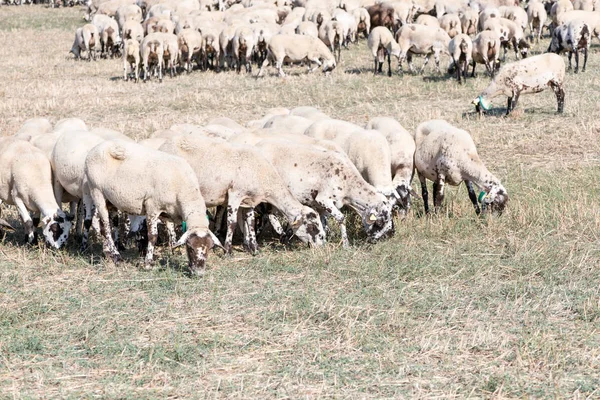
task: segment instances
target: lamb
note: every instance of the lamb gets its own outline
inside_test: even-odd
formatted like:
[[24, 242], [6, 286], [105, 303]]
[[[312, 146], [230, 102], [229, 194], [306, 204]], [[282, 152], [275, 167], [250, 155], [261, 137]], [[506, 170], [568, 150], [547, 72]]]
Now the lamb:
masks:
[[401, 50], [399, 58], [399, 69], [401, 72], [402, 66], [402, 62], [406, 59], [411, 72], [415, 72], [412, 62], [412, 54], [424, 54], [425, 58], [424, 63], [420, 71], [422, 74], [431, 56], [433, 53], [437, 72], [440, 73], [439, 64], [440, 53], [447, 53], [450, 38], [446, 32], [440, 28], [436, 28], [414, 24], [409, 24], [402, 27], [396, 34], [395, 38]]
[[473, 41], [472, 59], [473, 67], [471, 77], [475, 77], [475, 69], [477, 63], [484, 64], [490, 76], [494, 77], [495, 73], [499, 68], [500, 62], [499, 57], [500, 53], [501, 39], [495, 31], [482, 31], [477, 35]]
[[575, 53], [576, 66], [574, 72], [578, 74], [579, 68], [579, 50], [584, 50], [584, 62], [582, 72], [585, 72], [588, 57], [588, 53], [591, 42], [591, 33], [587, 25], [583, 20], [576, 19], [569, 22], [568, 25], [561, 25], [554, 30], [548, 52], [552, 52], [558, 54], [568, 51], [568, 57], [569, 63], [568, 70], [572, 70], [572, 55]]
[[[122, 258], [114, 243], [111, 234], [107, 202], [123, 212], [135, 215], [146, 215], [148, 234], [148, 243], [145, 261], [147, 267], [152, 265], [154, 248], [157, 238], [157, 226], [162, 213], [167, 214], [171, 219], [184, 221], [188, 228], [174, 246], [186, 244], [188, 265], [193, 276], [203, 274], [208, 253], [214, 245], [220, 246], [220, 242], [209, 229], [205, 203], [200, 191], [194, 172], [187, 163], [182, 163], [180, 158], [133, 143], [118, 141], [106, 141], [93, 148], [88, 154], [85, 161], [86, 199], [92, 200], [99, 217], [105, 255], [117, 263]], [[86, 225], [91, 221], [91, 212], [86, 211]]]
[[188, 72], [192, 72], [193, 67], [192, 61], [196, 60], [199, 65], [201, 61], [202, 37], [201, 33], [193, 29], [183, 29], [178, 35], [179, 58], [183, 64], [183, 68]]
[[530, 30], [532, 41], [535, 37], [535, 42], [538, 43], [541, 36], [542, 29], [546, 23], [547, 17], [547, 13], [544, 4], [538, 0], [534, 0], [530, 1], [527, 9], [528, 25]]
[[370, 120], [364, 129], [371, 130], [375, 130], [384, 135], [389, 145], [391, 158], [391, 164], [392, 184], [399, 196], [398, 202], [402, 212], [406, 213], [410, 207], [410, 195], [417, 197], [411, 186], [414, 170], [414, 162], [415, 144], [413, 134], [404, 129], [400, 123], [394, 119], [389, 117], [377, 117]]
[[358, 213], [370, 241], [374, 242], [387, 234], [393, 233], [393, 224], [390, 206], [385, 197], [363, 179], [352, 163], [346, 157], [341, 154], [310, 145], [304, 145], [279, 139], [263, 140], [256, 146], [276, 169], [292, 193], [301, 203], [314, 208], [323, 216], [331, 214], [340, 226], [343, 246], [348, 248], [349, 242], [345, 225], [345, 217], [340, 209], [344, 206], [348, 206]]
[[391, 55], [395, 55], [398, 59], [400, 55], [401, 49], [388, 28], [381, 26], [379, 26], [372, 29], [368, 39], [368, 46], [374, 59], [375, 67], [374, 72], [375, 74], [382, 73], [382, 69], [386, 56], [388, 63], [388, 75], [390, 78], [392, 74], [391, 69]]
[[448, 48], [455, 67], [459, 84], [462, 83], [461, 76], [466, 82], [467, 71], [472, 59], [473, 48], [473, 44], [469, 36], [465, 34], [459, 34], [450, 41]]
[[557, 98], [558, 113], [562, 113], [564, 109], [565, 94], [563, 90], [565, 74], [565, 63], [559, 55], [552, 53], [546, 53], [508, 64], [502, 67], [488, 87], [473, 102], [480, 113], [482, 108], [488, 111], [492, 99], [500, 95], [508, 95], [507, 116], [516, 106], [520, 95], [528, 93], [538, 93], [551, 86]]
[[87, 24], [77, 29], [74, 42], [72, 48], [70, 52], [73, 53], [76, 59], [81, 59], [81, 51], [87, 51], [87, 60], [89, 61], [92, 59], [96, 60], [96, 47], [98, 44], [99, 38], [99, 34], [97, 29], [95, 25], [91, 24]]
[[[498, 179], [488, 171], [478, 155], [476, 148], [469, 133], [455, 127], [443, 120], [432, 120], [420, 124], [417, 128], [415, 138], [416, 146], [415, 163], [422, 189], [422, 196], [426, 213], [429, 213], [428, 195], [426, 179], [433, 181], [433, 201], [435, 209], [439, 208], [443, 202], [445, 185], [449, 184], [455, 186], [464, 181], [471, 201], [477, 214], [488, 209], [493, 212], [502, 213], [506, 206], [509, 198], [506, 190]], [[479, 197], [475, 194], [473, 183], [481, 190]], [[477, 202], [481, 203], [481, 208]]]
[[[29, 244], [36, 241], [35, 228], [41, 220], [43, 228], [43, 235], [46, 243], [52, 247], [58, 249], [66, 243], [71, 226], [71, 219], [60, 209], [59, 204], [55, 199], [52, 189], [52, 168], [45, 154], [28, 142], [13, 138], [0, 138], [0, 199], [7, 204], [15, 205], [24, 224]], [[2, 219], [0, 225], [7, 228], [15, 230]], [[32, 219], [29, 213], [30, 211], [38, 215]]]
[[[224, 244], [227, 253], [231, 252], [233, 235], [237, 222], [238, 208], [253, 208], [261, 202], [270, 203], [285, 215], [296, 235], [304, 242], [313, 245], [322, 245], [325, 239], [323, 228], [316, 212], [298, 203], [275, 170], [255, 148], [228, 143], [220, 140], [191, 135], [171, 137], [159, 150], [184, 158], [193, 168], [208, 207], [221, 205], [227, 202], [227, 234]], [[256, 239], [250, 228], [245, 243], [253, 253], [257, 251]], [[253, 216], [251, 212], [246, 212], [246, 223], [249, 227], [253, 226]], [[231, 163], [227, 168], [221, 167], [224, 159]]]
[[136, 40], [132, 39], [126, 39], [124, 43], [123, 62], [123, 72], [124, 80], [128, 82], [129, 76], [127, 70], [129, 66], [135, 78], [135, 83], [139, 82], [140, 55], [140, 44]]
[[268, 55], [262, 64], [257, 77], [261, 76], [264, 69], [270, 62], [274, 62], [275, 66], [278, 70], [281, 77], [285, 76], [282, 66], [285, 58], [288, 58], [294, 62], [305, 60], [316, 63], [318, 65], [308, 71], [312, 72], [317, 68], [321, 66], [324, 73], [328, 73], [336, 67], [336, 62], [334, 56], [324, 43], [318, 39], [309, 36], [299, 35], [274, 35], [268, 46]]
[[366, 181], [373, 185], [379, 191], [387, 197], [396, 200], [399, 196], [392, 184], [392, 179], [390, 167], [391, 163], [391, 157], [389, 145], [385, 137], [377, 131], [365, 130], [358, 126], [348, 122], [334, 119], [316, 121], [305, 131], [305, 135], [322, 140], [330, 140], [340, 146], [357, 168]]
[[369, 38], [368, 37], [371, 31], [371, 23], [370, 16], [367, 10], [361, 7], [362, 8], [357, 8], [352, 11], [352, 14], [357, 22], [357, 40], [360, 33], [363, 33], [365, 38]]

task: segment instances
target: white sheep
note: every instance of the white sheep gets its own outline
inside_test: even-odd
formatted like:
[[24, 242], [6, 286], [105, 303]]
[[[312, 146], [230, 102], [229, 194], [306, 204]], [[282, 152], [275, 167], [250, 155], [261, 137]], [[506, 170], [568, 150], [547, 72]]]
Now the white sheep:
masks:
[[[464, 181], [471, 201], [477, 214], [481, 213], [478, 202], [481, 202], [481, 211], [488, 209], [502, 213], [508, 201], [508, 193], [499, 180], [489, 172], [479, 157], [475, 146], [469, 133], [455, 127], [443, 120], [432, 120], [420, 124], [417, 128], [415, 136], [416, 147], [415, 158], [415, 165], [421, 185], [425, 212], [429, 213], [428, 195], [426, 179], [433, 181], [433, 202], [436, 209], [440, 207], [443, 201], [446, 183], [455, 186]], [[473, 183], [481, 190], [478, 197], [474, 191]]]
[[195, 60], [199, 65], [201, 61], [202, 39], [201, 33], [193, 29], [184, 29], [179, 32], [178, 37], [179, 59], [183, 63], [183, 67], [187, 72], [191, 72], [193, 68], [192, 62]]
[[329, 20], [320, 25], [319, 31], [319, 38], [324, 44], [328, 46], [332, 53], [334, 54], [336, 63], [339, 63], [341, 58], [341, 47], [344, 40], [344, 33], [343, 29], [341, 25], [338, 21], [334, 20]]
[[461, 22], [461, 29], [462, 33], [469, 35], [473, 35], [477, 34], [478, 27], [479, 21], [479, 14], [477, 10], [471, 8], [467, 8], [467, 9], [460, 13], [459, 15]]
[[357, 40], [360, 33], [363, 33], [365, 38], [369, 38], [368, 37], [371, 31], [371, 21], [369, 13], [366, 9], [361, 7], [362, 8], [357, 8], [352, 11], [354, 17], [357, 22]]
[[133, 21], [126, 21], [123, 27], [122, 32], [122, 36], [123, 40], [129, 39], [133, 39], [140, 43], [141, 43], [144, 37], [144, 30], [141, 24], [137, 22]]
[[[52, 168], [45, 154], [28, 142], [13, 138], [0, 138], [0, 200], [11, 205], [15, 205], [24, 224], [28, 242], [32, 243], [36, 240], [35, 228], [41, 220], [43, 228], [43, 235], [46, 243], [57, 249], [66, 244], [71, 226], [71, 220], [60, 208], [54, 196], [52, 188]], [[4, 227], [15, 230], [3, 220], [0, 223]], [[35, 219], [30, 218], [30, 211], [36, 215]]]
[[375, 241], [387, 234], [393, 234], [393, 226], [391, 208], [385, 197], [363, 179], [352, 163], [342, 154], [326, 150], [317, 146], [300, 144], [276, 138], [259, 142], [256, 146], [261, 152], [277, 170], [293, 194], [301, 203], [314, 208], [322, 215], [332, 215], [340, 227], [343, 246], [348, 248], [349, 244], [345, 224], [345, 217], [340, 209], [344, 206], [348, 206], [360, 215], [365, 230], [370, 241]]
[[128, 81], [129, 77], [128, 71], [128, 67], [134, 75], [136, 84], [139, 80], [140, 58], [140, 44], [136, 40], [132, 39], [125, 39], [124, 43], [123, 60], [123, 76], [125, 81]]
[[406, 59], [411, 72], [415, 72], [412, 62], [412, 56], [415, 54], [421, 54], [425, 55], [425, 60], [420, 72], [422, 74], [431, 56], [433, 53], [437, 72], [440, 73], [439, 62], [441, 53], [448, 53], [448, 45], [450, 41], [450, 37], [443, 29], [421, 25], [414, 24], [405, 25], [397, 31], [395, 39], [401, 50], [399, 58], [399, 71], [402, 71], [402, 62]]
[[532, 41], [534, 37], [537, 44], [541, 36], [542, 30], [546, 22], [548, 16], [544, 5], [545, 4], [538, 0], [533, 0], [529, 2], [527, 10], [528, 24], [530, 30]]
[[495, 73], [499, 67], [500, 63], [499, 56], [500, 58], [501, 39], [495, 31], [481, 31], [475, 38], [472, 43], [473, 47], [472, 54], [472, 59], [473, 67], [471, 77], [475, 77], [475, 69], [477, 63], [484, 64], [490, 76], [494, 77]]
[[288, 58], [294, 62], [307, 60], [311, 63], [315, 63], [316, 67], [310, 69], [309, 72], [313, 71], [317, 68], [322, 66], [323, 73], [327, 73], [333, 70], [336, 66], [336, 62], [334, 56], [324, 43], [320, 40], [309, 36], [299, 35], [274, 35], [268, 46], [268, 55], [262, 64], [257, 76], [262, 76], [263, 69], [268, 66], [270, 62], [274, 62], [280, 76], [285, 76], [282, 66], [285, 59]]
[[[159, 150], [184, 158], [191, 166], [196, 175], [207, 206], [210, 207], [227, 204], [227, 234], [224, 244], [227, 253], [231, 252], [233, 234], [237, 223], [238, 209], [253, 208], [263, 201], [271, 204], [284, 214], [295, 233], [303, 242], [315, 245], [323, 245], [325, 238], [324, 231], [317, 213], [311, 209], [302, 205], [295, 199], [277, 173], [264, 157], [255, 148], [228, 143], [222, 140], [193, 135], [171, 137]], [[249, 229], [246, 244], [253, 253], [257, 250], [256, 239], [253, 235], [253, 229]], [[246, 222], [249, 228], [253, 226], [253, 213], [245, 210]], [[222, 166], [223, 160], [227, 160], [227, 167]]]
[[526, 41], [525, 42], [523, 29], [514, 21], [504, 18], [490, 18], [484, 25], [484, 30], [492, 30], [497, 32], [501, 40], [504, 51], [502, 62], [506, 59], [506, 55], [509, 43], [512, 44], [515, 54], [515, 59], [518, 59], [520, 54], [522, 58], [527, 57], [529, 45]]
[[381, 74], [384, 61], [387, 56], [388, 68], [388, 76], [392, 76], [391, 67], [391, 54], [399, 58], [401, 50], [389, 29], [383, 26], [373, 27], [368, 38], [368, 45], [374, 60], [375, 65], [374, 72], [376, 74]]
[[49, 120], [45, 118], [32, 118], [27, 120], [26, 120], [13, 137], [23, 140], [30, 141], [34, 137], [43, 134], [51, 132], [53, 128]]
[[237, 72], [240, 73], [242, 65], [245, 67], [246, 73], [251, 73], [251, 56], [255, 48], [256, 42], [256, 38], [252, 29], [248, 26], [242, 26], [237, 29], [233, 38], [232, 45], [232, 50], [236, 64]]
[[467, 71], [472, 59], [473, 48], [473, 44], [469, 36], [465, 34], [459, 34], [452, 39], [448, 45], [448, 49], [456, 70], [458, 82], [462, 83], [461, 77], [466, 81]]
[[271, 117], [264, 125], [263, 128], [275, 130], [288, 133], [290, 134], [303, 135], [306, 130], [314, 121], [307, 118], [302, 117], [295, 115], [279, 115]]
[[[314, 107], [308, 106], [300, 106], [287, 111], [288, 115], [298, 116], [309, 119], [313, 121], [319, 121], [325, 119], [329, 119], [329, 116], [318, 109]], [[285, 115], [284, 110], [281, 110], [281, 115]], [[271, 114], [278, 114], [271, 110]]]
[[457, 14], [446, 14], [441, 17], [439, 21], [440, 21], [440, 27], [446, 31], [451, 38], [453, 38], [457, 35], [463, 33], [461, 23], [460, 16]]
[[311, 36], [317, 38], [318, 38], [319, 32], [317, 25], [310, 21], [303, 21], [296, 27], [295, 32], [296, 34], [303, 35]]
[[489, 109], [491, 105], [491, 99], [500, 95], [508, 95], [507, 115], [516, 107], [520, 94], [537, 93], [549, 87], [553, 89], [557, 99], [558, 108], [557, 113], [563, 113], [565, 97], [564, 89], [565, 67], [564, 60], [559, 55], [552, 53], [546, 53], [522, 60], [504, 65], [486, 89], [473, 102], [478, 112]]
[[76, 30], [75, 39], [72, 48], [69, 52], [73, 53], [76, 59], [81, 59], [81, 51], [87, 51], [87, 58], [89, 62], [92, 59], [96, 60], [96, 48], [99, 43], [99, 34], [97, 29], [95, 25], [91, 24], [87, 24]]
[[159, 82], [162, 82], [164, 63], [164, 48], [162, 38], [153, 33], [146, 36], [143, 40], [141, 46], [141, 50], [142, 63], [144, 71], [144, 81], [148, 81], [149, 77], [150, 67], [154, 65], [157, 71]]
[[99, 33], [100, 41], [101, 55], [112, 57], [119, 52], [119, 49], [121, 45], [121, 38], [119, 35], [119, 27], [116, 21], [112, 18], [102, 14], [98, 14], [93, 17], [92, 22], [96, 27]]
[[[167, 214], [171, 219], [184, 221], [187, 229], [174, 246], [186, 245], [189, 267], [192, 274], [199, 275], [203, 273], [209, 250], [215, 245], [220, 245], [219, 241], [209, 229], [204, 200], [201, 194], [196, 177], [190, 166], [179, 158], [135, 143], [119, 141], [105, 141], [89, 151], [85, 161], [86, 201], [92, 201], [99, 217], [104, 253], [116, 262], [122, 259], [112, 239], [107, 202], [123, 212], [135, 215], [145, 215], [148, 229], [148, 245], [145, 260], [146, 266], [151, 266], [153, 261], [153, 251], [158, 235], [157, 226], [162, 213]], [[86, 223], [91, 220], [91, 212], [86, 211]]]
[[568, 24], [559, 26], [554, 30], [548, 52], [559, 54], [568, 51], [568, 62], [569, 60], [568, 70], [572, 70], [572, 55], [575, 53], [576, 66], [574, 72], [578, 74], [579, 68], [579, 50], [583, 50], [584, 54], [584, 60], [582, 72], [585, 72], [588, 56], [589, 49], [591, 42], [591, 33], [586, 23], [582, 20], [578, 19], [573, 19]]

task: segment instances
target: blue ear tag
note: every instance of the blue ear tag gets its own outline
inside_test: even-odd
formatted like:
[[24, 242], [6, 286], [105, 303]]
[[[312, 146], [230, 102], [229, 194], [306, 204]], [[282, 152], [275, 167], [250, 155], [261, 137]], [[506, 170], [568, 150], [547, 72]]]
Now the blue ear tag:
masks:
[[485, 191], [481, 191], [478, 197], [478, 201], [482, 204], [484, 197], [485, 199], [486, 193]]
[[182, 230], [184, 234], [187, 230], [187, 225], [186, 221], [182, 221]]

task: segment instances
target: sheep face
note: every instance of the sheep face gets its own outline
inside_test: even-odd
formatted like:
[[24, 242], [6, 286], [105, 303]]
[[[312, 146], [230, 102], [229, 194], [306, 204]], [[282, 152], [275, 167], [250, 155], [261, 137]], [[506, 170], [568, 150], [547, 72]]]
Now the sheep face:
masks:
[[216, 245], [221, 246], [218, 240], [210, 230], [195, 229], [187, 232], [179, 239], [175, 246], [176, 247], [185, 243], [188, 260], [188, 264], [190, 272], [193, 276], [202, 276], [204, 273], [206, 260], [208, 256], [208, 252]]
[[482, 206], [482, 212], [489, 212], [501, 215], [505, 208], [509, 199], [508, 194], [506, 190], [502, 185], [498, 184], [493, 186], [487, 193], [485, 191], [480, 194], [479, 200]]
[[66, 216], [62, 210], [53, 215], [43, 218], [42, 222], [44, 226], [43, 231], [43, 235], [47, 244], [56, 249], [61, 248], [66, 242], [68, 238], [72, 223], [71, 222], [71, 218]]
[[375, 208], [368, 209], [367, 212], [362, 215], [363, 222], [363, 226], [367, 234], [367, 242], [374, 243], [388, 234], [393, 236], [394, 230], [394, 226], [392, 216], [392, 205], [386, 201], [379, 206]]
[[319, 216], [315, 211], [308, 207], [303, 207], [301, 214], [295, 217], [292, 223], [292, 230], [297, 237], [305, 243], [307, 243], [312, 246], [319, 246], [325, 244], [325, 233]]
[[327, 60], [323, 62], [323, 73], [327, 74], [328, 73], [334, 70], [336, 66], [336, 64], [335, 60]]

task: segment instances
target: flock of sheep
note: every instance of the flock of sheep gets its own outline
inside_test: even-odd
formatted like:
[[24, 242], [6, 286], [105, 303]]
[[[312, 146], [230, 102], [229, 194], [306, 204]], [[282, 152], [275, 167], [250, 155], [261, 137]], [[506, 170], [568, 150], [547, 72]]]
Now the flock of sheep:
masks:
[[[433, 203], [436, 208], [443, 202], [445, 184], [457, 185], [464, 181], [476, 212], [502, 212], [508, 200], [507, 192], [498, 179], [488, 171], [480, 159], [470, 134], [442, 120], [425, 121], [413, 132], [408, 132], [394, 118], [380, 117], [370, 120], [365, 127], [334, 119], [311, 107], [299, 107], [294, 109], [273, 109], [261, 119], [242, 125], [228, 118], [218, 118], [203, 126], [177, 124], [137, 143], [120, 132], [102, 128], [89, 129], [83, 121], [75, 118], [62, 120], [53, 125], [45, 118], [28, 119], [14, 136], [0, 138], [0, 200], [15, 205], [24, 224], [28, 243], [36, 241], [36, 227], [41, 223], [44, 240], [50, 247], [59, 248], [67, 242], [75, 217], [77, 221], [74, 230], [84, 250], [87, 246], [91, 227], [102, 235], [104, 255], [118, 262], [121, 258], [119, 248], [127, 243], [127, 237], [136, 237], [147, 266], [152, 266], [160, 221], [166, 225], [171, 247], [186, 246], [191, 274], [201, 274], [210, 249], [216, 245], [231, 253], [234, 232], [238, 226], [243, 234], [244, 247], [252, 253], [257, 251], [256, 225], [270, 224], [285, 242], [294, 236], [313, 247], [326, 243], [329, 232], [327, 217], [332, 217], [339, 226], [343, 246], [350, 246], [343, 209], [348, 208], [359, 216], [368, 241], [375, 242], [394, 233], [394, 212], [406, 213], [416, 192], [410, 187], [414, 172], [418, 173], [426, 213], [429, 209], [426, 179], [433, 180]], [[6, 220], [0, 220], [3, 228], [15, 230]], [[62, 210], [62, 203], [70, 203], [69, 214]], [[254, 211], [258, 206], [261, 211], [261, 219]], [[217, 208], [208, 217], [207, 208]], [[120, 226], [112, 226], [117, 218]]]

